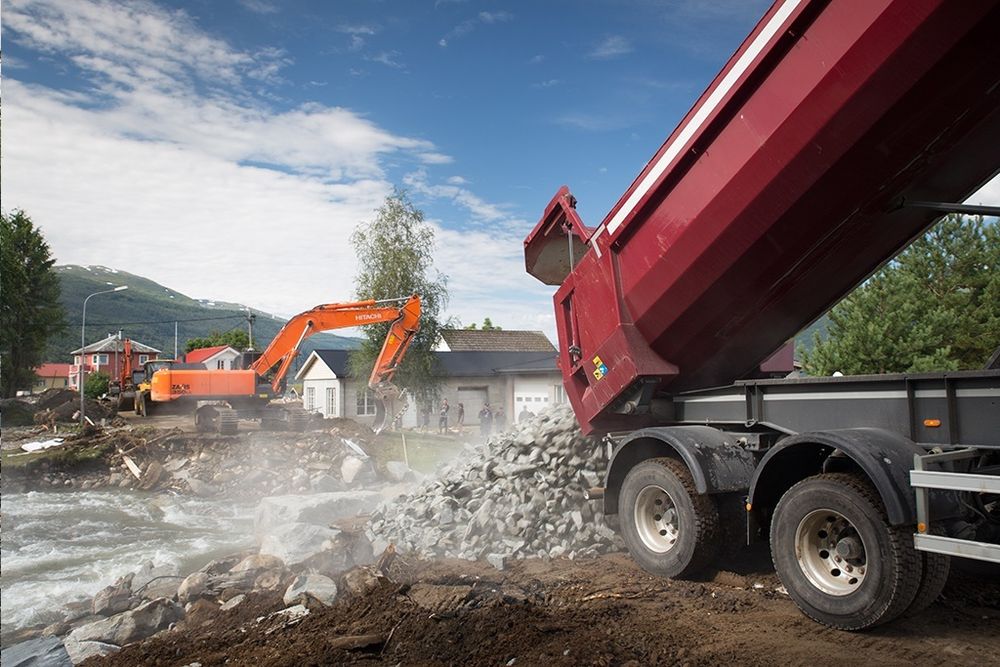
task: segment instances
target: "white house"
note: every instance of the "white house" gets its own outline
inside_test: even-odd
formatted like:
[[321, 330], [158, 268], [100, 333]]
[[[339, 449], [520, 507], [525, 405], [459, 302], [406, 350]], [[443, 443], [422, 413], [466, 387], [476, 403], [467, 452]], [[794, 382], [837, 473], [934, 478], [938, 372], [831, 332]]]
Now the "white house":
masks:
[[[502, 406], [507, 424], [516, 422], [525, 410], [535, 414], [551, 405], [565, 401], [560, 374], [556, 366], [556, 354], [553, 350], [530, 352], [506, 351], [499, 352], [476, 350], [436, 352], [441, 380], [439, 401], [446, 398], [449, 403], [449, 427], [454, 428], [457, 424], [459, 404], [464, 405], [464, 426], [471, 430], [478, 428], [478, 413], [487, 402], [495, 413]], [[374, 394], [366, 387], [367, 378], [351, 378], [347, 363], [349, 350], [315, 350], [306, 360], [295, 379], [303, 383], [303, 407], [328, 418], [343, 417], [370, 424], [375, 414]], [[425, 417], [433, 430], [438, 424], [438, 405], [414, 405], [413, 401], [401, 420], [404, 427], [416, 427]]]
[[214, 370], [229, 370], [234, 368], [233, 362], [240, 357], [241, 353], [232, 347], [223, 345], [205, 348], [200, 348], [193, 350], [185, 355], [185, 363], [203, 363], [207, 369]]

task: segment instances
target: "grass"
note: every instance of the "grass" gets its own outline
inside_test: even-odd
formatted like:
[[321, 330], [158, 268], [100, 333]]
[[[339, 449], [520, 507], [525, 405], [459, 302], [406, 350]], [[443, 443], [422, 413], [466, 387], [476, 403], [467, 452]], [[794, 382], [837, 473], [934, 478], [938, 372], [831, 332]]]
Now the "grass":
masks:
[[425, 474], [433, 472], [440, 464], [456, 458], [461, 451], [466, 440], [454, 435], [443, 435], [426, 432], [407, 431], [402, 433], [398, 431], [386, 431], [381, 434], [376, 443], [378, 451], [377, 458], [382, 462], [390, 460], [404, 460], [403, 447], [403, 438], [405, 434], [407, 457], [411, 468]]

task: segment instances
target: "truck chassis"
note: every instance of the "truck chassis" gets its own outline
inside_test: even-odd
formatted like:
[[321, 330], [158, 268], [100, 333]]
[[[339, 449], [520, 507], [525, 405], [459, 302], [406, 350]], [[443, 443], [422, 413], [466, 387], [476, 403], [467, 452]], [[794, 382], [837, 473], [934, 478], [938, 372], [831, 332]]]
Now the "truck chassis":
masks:
[[[1000, 371], [991, 371], [741, 381], [730, 386], [677, 394], [658, 409], [674, 413], [668, 424], [606, 436], [612, 452], [602, 495], [606, 514], [618, 515], [619, 527], [631, 554], [645, 569], [667, 576], [688, 576], [709, 565], [720, 549], [769, 538], [775, 569], [790, 595], [807, 615], [827, 625], [850, 630], [866, 628], [927, 607], [939, 596], [947, 578], [950, 555], [1000, 564]], [[741, 504], [745, 520], [737, 517]]]

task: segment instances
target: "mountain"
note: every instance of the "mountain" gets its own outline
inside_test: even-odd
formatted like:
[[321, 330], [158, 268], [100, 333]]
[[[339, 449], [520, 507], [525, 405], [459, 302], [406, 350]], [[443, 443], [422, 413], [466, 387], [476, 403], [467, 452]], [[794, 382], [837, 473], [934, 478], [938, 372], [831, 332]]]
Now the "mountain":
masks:
[[[239, 304], [194, 299], [141, 276], [100, 266], [85, 266], [66, 265], [54, 267], [61, 282], [61, 301], [65, 310], [67, 326], [63, 333], [49, 341], [46, 352], [46, 360], [65, 363], [70, 360], [69, 352], [80, 347], [83, 303], [89, 294], [126, 284], [129, 290], [93, 297], [87, 305], [86, 340], [88, 344], [122, 330], [124, 336], [162, 350], [164, 357], [174, 357], [174, 328], [177, 321], [179, 351], [183, 353], [186, 341], [190, 338], [206, 336], [214, 332], [247, 327], [245, 307]], [[301, 363], [313, 349], [355, 349], [361, 344], [359, 339], [320, 332], [304, 341], [297, 362]], [[256, 349], [264, 349], [287, 320], [256, 310], [253, 332]]]

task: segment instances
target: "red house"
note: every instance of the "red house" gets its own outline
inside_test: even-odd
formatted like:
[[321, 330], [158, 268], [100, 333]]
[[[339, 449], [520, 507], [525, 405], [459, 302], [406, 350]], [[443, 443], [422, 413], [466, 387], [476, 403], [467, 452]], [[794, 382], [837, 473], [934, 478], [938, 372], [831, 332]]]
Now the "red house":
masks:
[[[116, 336], [110, 334], [107, 338], [73, 351], [73, 363], [69, 369], [69, 387], [79, 389], [79, 370], [82, 362], [86, 374], [105, 372], [112, 378], [118, 377], [125, 363], [124, 354], [124, 341]], [[133, 368], [137, 368], [148, 361], [157, 359], [161, 351], [133, 340], [131, 344], [132, 348], [132, 362]]]

